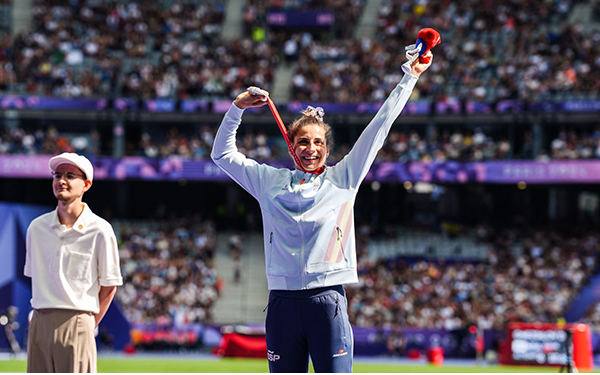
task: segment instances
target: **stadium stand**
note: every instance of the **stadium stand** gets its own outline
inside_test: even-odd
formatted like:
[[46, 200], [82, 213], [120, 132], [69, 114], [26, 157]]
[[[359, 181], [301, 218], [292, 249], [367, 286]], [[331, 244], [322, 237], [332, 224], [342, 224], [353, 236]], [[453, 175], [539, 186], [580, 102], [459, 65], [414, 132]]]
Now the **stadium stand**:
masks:
[[[598, 235], [594, 232], [578, 237], [572, 237], [544, 231], [521, 233], [514, 229], [504, 232], [487, 230], [477, 254], [471, 255], [470, 260], [460, 260], [464, 254], [419, 252], [419, 247], [425, 247], [432, 243], [452, 243], [448, 240], [436, 241], [435, 237], [421, 235], [421, 241], [410, 243], [411, 234], [398, 246], [388, 240], [383, 243], [399, 252], [386, 254], [382, 257], [373, 256], [372, 250], [381, 255], [379, 248], [383, 244], [364, 238], [366, 255], [359, 270], [360, 280], [357, 286], [351, 285], [347, 287], [352, 322], [357, 326], [369, 326], [390, 327], [396, 322], [405, 327], [433, 327], [451, 330], [474, 324], [482, 329], [498, 329], [505, 326], [510, 322], [555, 322], [562, 316], [587, 279], [597, 271]], [[407, 248], [415, 252], [401, 251]], [[466, 243], [459, 238], [458, 243]]]
[[46, 155], [52, 155], [64, 152], [75, 152], [88, 155], [97, 155], [101, 154], [100, 143], [100, 136], [97, 130], [93, 128], [86, 132], [68, 133], [67, 132], [59, 133], [55, 126], [51, 125], [45, 128], [39, 128], [33, 131], [28, 131], [22, 128], [12, 128], [4, 127], [0, 128], [0, 154], [22, 154], [33, 155], [37, 154]]
[[33, 9], [34, 32], [16, 36], [7, 59], [10, 63], [3, 66], [6, 74], [14, 78], [7, 83], [7, 91], [16, 94], [31, 94], [64, 97], [115, 97], [120, 95], [139, 98], [231, 97], [251, 84], [270, 88], [277, 55], [270, 45], [253, 42], [249, 39], [234, 41], [226, 45], [219, 43], [225, 1], [202, 2], [198, 1], [163, 2], [158, 9], [150, 3], [124, 2], [49, 3], [37, 0]]
[[[343, 102], [381, 101], [397, 80], [404, 45], [410, 44], [414, 29], [423, 25], [437, 27], [448, 40], [438, 49], [440, 64], [421, 86], [414, 97], [435, 99], [447, 95], [491, 101], [503, 99], [596, 98], [598, 79], [594, 64], [598, 53], [587, 41], [598, 39], [598, 31], [585, 30], [580, 23], [568, 22], [573, 2], [544, 3], [539, 12], [527, 12], [538, 2], [528, 2], [522, 6], [507, 2], [487, 7], [478, 2], [458, 6], [439, 3], [425, 7], [416, 2], [384, 2], [380, 11], [376, 39], [352, 39], [352, 28], [338, 25], [355, 25], [363, 7], [363, 1], [300, 2], [249, 2], [243, 17], [248, 29], [262, 29], [264, 35], [224, 44], [218, 41], [225, 7], [223, 1], [165, 3], [162, 13], [143, 3], [123, 3], [95, 2], [85, 6], [51, 5], [39, 0], [33, 10], [35, 31], [28, 35], [17, 35], [4, 72], [13, 77], [7, 90], [14, 93], [34, 93], [67, 97], [120, 95], [147, 98], [178, 98], [212, 96], [232, 97], [251, 83], [269, 88], [272, 83], [280, 47], [286, 60], [299, 60], [292, 87], [292, 97], [299, 100]], [[285, 29], [270, 27], [264, 16], [268, 10], [298, 10], [317, 9], [334, 12], [340, 35], [327, 33], [328, 41], [307, 33], [291, 33]], [[568, 57], [568, 63], [562, 62], [553, 56]], [[449, 6], [448, 11], [439, 12], [442, 6]]]
[[[584, 127], [580, 126], [562, 127], [554, 134], [550, 130], [546, 141], [537, 153], [534, 152], [533, 137], [531, 130], [523, 132], [523, 140], [510, 142], [506, 134], [487, 135], [483, 127], [468, 128], [454, 127], [450, 129], [441, 128], [426, 132], [421, 129], [392, 130], [377, 157], [377, 161], [430, 161], [441, 162], [449, 160], [476, 161], [513, 159], [520, 160], [563, 160], [600, 158], [600, 132], [597, 126]], [[75, 151], [88, 155], [114, 155], [110, 139], [103, 142], [99, 130], [94, 125], [87, 129], [59, 131], [60, 124], [34, 127], [29, 130], [19, 127], [12, 127], [2, 124], [0, 128], [0, 154], [54, 154], [66, 151], [71, 152]], [[184, 159], [207, 160], [217, 126], [204, 124], [191, 128], [164, 126], [145, 127], [138, 140], [130, 142], [125, 146], [124, 155], [146, 156], [150, 158], [178, 156]], [[280, 136], [270, 135], [261, 130], [254, 131], [241, 129], [237, 147], [249, 157], [262, 161], [288, 161], [286, 146]], [[334, 147], [330, 161], [337, 162], [350, 147], [347, 142]], [[497, 133], [497, 129], [487, 128], [491, 131]]]
[[[599, 55], [591, 41], [599, 37], [599, 30], [586, 30], [581, 23], [567, 23], [574, 2], [543, 3], [538, 9], [539, 2], [497, 2], [492, 5], [477, 1], [464, 2], [459, 5], [448, 2], [423, 3], [418, 1], [398, 2], [384, 0], [380, 13], [377, 36], [374, 40], [364, 39], [323, 42], [313, 41], [301, 50], [298, 67], [292, 88], [293, 96], [300, 100], [322, 102], [327, 101], [344, 102], [381, 101], [396, 83], [401, 72], [400, 66], [404, 60], [404, 46], [412, 43], [417, 30], [425, 25], [433, 27], [441, 32], [445, 41], [436, 52], [440, 62], [419, 86], [414, 98], [438, 99], [445, 96], [491, 101], [506, 99], [534, 100], [544, 98], [597, 98], [598, 72], [593, 68]], [[567, 62], [557, 56], [567, 56]]]
[[127, 316], [132, 324], [153, 323], [163, 326], [172, 326], [176, 328], [186, 323], [204, 323], [212, 321], [212, 306], [218, 297], [217, 272], [213, 264], [216, 235], [214, 224], [209, 221], [204, 221], [197, 217], [176, 217], [169, 221], [144, 223], [121, 222], [116, 225], [120, 230], [119, 249], [124, 280], [124, 285], [117, 298], [124, 308]]

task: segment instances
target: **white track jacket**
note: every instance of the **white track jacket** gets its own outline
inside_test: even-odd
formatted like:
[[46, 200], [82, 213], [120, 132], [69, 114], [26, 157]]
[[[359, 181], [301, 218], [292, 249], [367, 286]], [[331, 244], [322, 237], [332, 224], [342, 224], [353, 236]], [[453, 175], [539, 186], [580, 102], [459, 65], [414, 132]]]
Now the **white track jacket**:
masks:
[[318, 175], [260, 164], [239, 152], [236, 146], [236, 135], [243, 111], [234, 105], [226, 113], [215, 138], [211, 156], [215, 163], [259, 202], [262, 214], [267, 277], [269, 290], [298, 290], [354, 283], [358, 282], [353, 207], [358, 188], [368, 172], [392, 125], [404, 107], [418, 79], [411, 75], [405, 75], [358, 139], [350, 152], [335, 166], [327, 167], [323, 173]]

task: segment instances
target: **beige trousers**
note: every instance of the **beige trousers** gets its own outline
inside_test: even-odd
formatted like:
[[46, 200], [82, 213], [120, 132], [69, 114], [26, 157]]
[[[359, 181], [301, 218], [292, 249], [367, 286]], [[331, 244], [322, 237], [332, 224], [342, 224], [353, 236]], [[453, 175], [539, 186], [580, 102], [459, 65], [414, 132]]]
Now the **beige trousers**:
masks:
[[34, 310], [29, 329], [27, 363], [27, 372], [34, 373], [97, 373], [97, 352], [94, 334], [95, 321], [92, 313], [69, 310], [55, 309]]

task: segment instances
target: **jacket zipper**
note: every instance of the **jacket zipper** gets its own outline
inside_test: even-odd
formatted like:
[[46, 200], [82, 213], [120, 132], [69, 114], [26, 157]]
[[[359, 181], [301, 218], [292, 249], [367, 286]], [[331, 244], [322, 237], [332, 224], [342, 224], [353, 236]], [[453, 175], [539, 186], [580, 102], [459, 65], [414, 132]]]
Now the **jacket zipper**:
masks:
[[300, 260], [302, 279], [302, 288], [304, 289], [306, 286], [306, 281], [304, 255], [304, 235], [302, 227], [303, 215], [301, 203], [300, 199], [300, 195], [297, 195], [298, 206], [299, 208], [300, 218], [298, 222], [299, 229], [301, 237], [301, 249]]
[[344, 263], [346, 263], [345, 252], [344, 253], [343, 242], [343, 233], [340, 227], [338, 226], [336, 226], [337, 236], [337, 240], [340, 244], [340, 249], [342, 253]]

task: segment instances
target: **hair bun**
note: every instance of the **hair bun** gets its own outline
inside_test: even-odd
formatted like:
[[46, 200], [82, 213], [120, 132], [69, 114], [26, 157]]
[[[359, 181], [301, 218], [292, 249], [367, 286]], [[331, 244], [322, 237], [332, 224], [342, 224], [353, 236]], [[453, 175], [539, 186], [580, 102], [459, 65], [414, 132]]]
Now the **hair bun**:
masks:
[[321, 107], [316, 107], [308, 106], [302, 113], [304, 116], [313, 117], [322, 122], [325, 114], [324, 109]]

